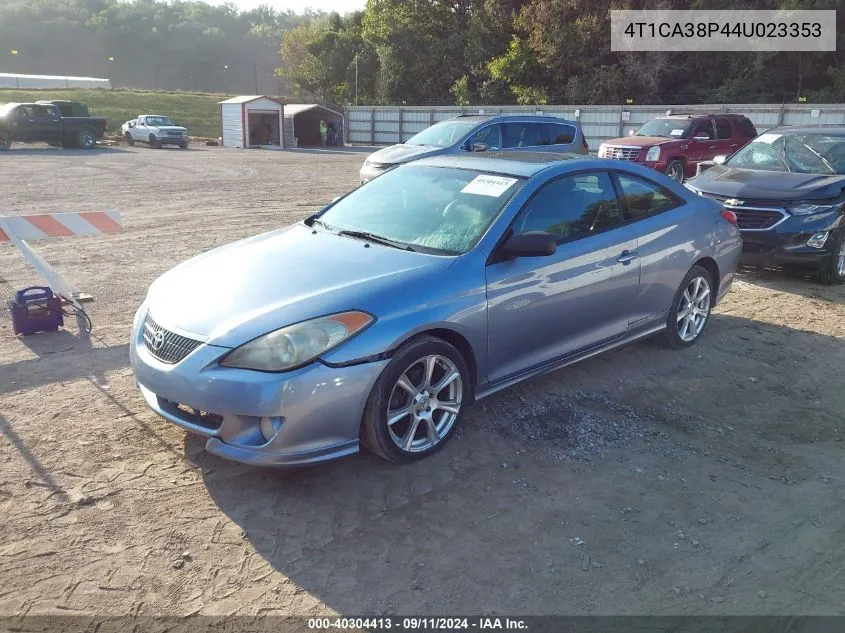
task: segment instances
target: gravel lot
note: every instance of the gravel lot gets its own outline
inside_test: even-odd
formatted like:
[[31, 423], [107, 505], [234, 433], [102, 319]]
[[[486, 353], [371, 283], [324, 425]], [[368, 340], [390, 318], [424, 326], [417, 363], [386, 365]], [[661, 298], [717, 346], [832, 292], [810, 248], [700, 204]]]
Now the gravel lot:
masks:
[[[265, 471], [219, 460], [203, 452], [203, 443], [149, 413], [132, 383], [127, 340], [133, 314], [151, 280], [178, 262], [211, 247], [296, 221], [355, 184], [363, 155], [355, 152], [109, 149], [89, 153], [18, 147], [0, 157], [0, 213], [118, 209], [124, 215], [125, 234], [96, 238], [71, 238], [34, 244], [43, 257], [97, 300], [91, 305], [94, 333], [82, 337], [75, 328], [24, 339], [13, 337], [7, 313], [0, 317], [0, 614], [380, 614], [845, 614], [845, 396], [841, 376], [845, 361], [845, 290], [775, 273], [746, 272], [714, 315], [700, 344], [677, 353], [643, 342], [507, 390], [476, 405], [456, 439], [434, 457], [409, 467], [394, 467], [366, 454], [322, 467], [296, 471]], [[0, 244], [0, 274], [18, 287], [36, 281], [10, 246]]]

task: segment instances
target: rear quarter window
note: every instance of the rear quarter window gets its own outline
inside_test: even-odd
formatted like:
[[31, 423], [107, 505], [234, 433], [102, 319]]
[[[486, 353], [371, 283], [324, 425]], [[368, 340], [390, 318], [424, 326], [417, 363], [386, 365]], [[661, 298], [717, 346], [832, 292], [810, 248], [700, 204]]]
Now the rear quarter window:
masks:
[[747, 138], [755, 138], [758, 134], [756, 129], [753, 123], [747, 118], [743, 117], [743, 118], [737, 120], [736, 123], [738, 130], [740, 136]]
[[563, 124], [545, 124], [545, 135], [549, 140], [551, 144], [569, 144], [573, 143], [576, 136], [576, 129], [574, 126]]

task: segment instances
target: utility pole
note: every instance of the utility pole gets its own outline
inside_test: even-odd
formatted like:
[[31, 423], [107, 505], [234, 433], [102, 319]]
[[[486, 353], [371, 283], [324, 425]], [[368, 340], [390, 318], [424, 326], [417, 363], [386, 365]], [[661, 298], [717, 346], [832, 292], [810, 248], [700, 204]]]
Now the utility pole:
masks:
[[359, 52], [356, 52], [355, 57], [355, 102], [356, 107], [358, 104], [358, 62]]
[[255, 90], [254, 94], [257, 95], [259, 94], [259, 85], [258, 78], [257, 63], [255, 59], [253, 60], [254, 82], [255, 86]]

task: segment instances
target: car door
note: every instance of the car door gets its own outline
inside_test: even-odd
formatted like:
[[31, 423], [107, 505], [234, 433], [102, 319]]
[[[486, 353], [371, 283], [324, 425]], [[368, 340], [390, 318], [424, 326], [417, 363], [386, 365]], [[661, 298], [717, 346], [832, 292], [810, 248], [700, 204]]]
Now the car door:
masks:
[[59, 109], [53, 105], [36, 105], [33, 110], [35, 126], [32, 133], [36, 140], [54, 144], [60, 143], [62, 136], [62, 119]]
[[537, 149], [549, 144], [549, 140], [541, 123], [537, 122], [512, 122], [503, 124], [504, 130], [504, 147], [509, 149], [537, 151]]
[[542, 186], [519, 213], [510, 230], [515, 233], [543, 230], [555, 235], [559, 245], [552, 256], [519, 258], [500, 261], [495, 252], [486, 269], [487, 278], [489, 379], [491, 383], [500, 382], [534, 368], [553, 363], [577, 352], [624, 335], [628, 327], [628, 315], [639, 285], [639, 264], [636, 241], [623, 226], [623, 217], [609, 174], [602, 171], [589, 171], [559, 178]]
[[729, 120], [725, 118], [716, 118], [714, 121], [716, 132], [716, 147], [706, 160], [710, 160], [717, 155], [731, 155], [739, 146], [739, 142], [735, 135], [734, 131]]
[[136, 121], [135, 127], [131, 128], [131, 133], [135, 141], [148, 141], [148, 134], [145, 117], [139, 117]]
[[[688, 148], [686, 153], [690, 168], [687, 172], [687, 175], [696, 174], [696, 165], [701, 162], [711, 160], [717, 147], [714, 127], [712, 119], [705, 119], [694, 123], [689, 137]], [[696, 140], [697, 136], [703, 140]]]
[[689, 235], [691, 223], [689, 214], [694, 212], [683, 199], [649, 178], [619, 171], [613, 173], [624, 217], [631, 235], [637, 239], [637, 252], [640, 264], [640, 282], [638, 292], [629, 315], [629, 324], [632, 329], [648, 326], [649, 322], [658, 325], [664, 322], [678, 287], [689, 268]]
[[[503, 145], [502, 138], [502, 126], [499, 124], [491, 124], [483, 127], [474, 132], [462, 146], [465, 151], [493, 151], [502, 149]], [[479, 150], [483, 146], [485, 150]]]

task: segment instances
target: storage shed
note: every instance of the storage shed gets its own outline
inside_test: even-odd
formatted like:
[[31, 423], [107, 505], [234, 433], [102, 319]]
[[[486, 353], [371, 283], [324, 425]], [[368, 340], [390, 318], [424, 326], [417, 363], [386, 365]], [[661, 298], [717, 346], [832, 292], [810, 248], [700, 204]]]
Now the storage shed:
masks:
[[222, 146], [227, 147], [240, 147], [281, 146], [284, 138], [284, 108], [283, 102], [273, 97], [252, 95], [254, 96], [239, 96], [220, 102], [222, 127]]
[[344, 116], [341, 110], [318, 104], [286, 104], [284, 113], [285, 123], [285, 147], [320, 146], [322, 143], [320, 133], [320, 120], [325, 121], [330, 127], [329, 137], [332, 138], [331, 130], [334, 130], [335, 145], [343, 145]]

